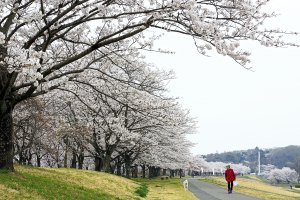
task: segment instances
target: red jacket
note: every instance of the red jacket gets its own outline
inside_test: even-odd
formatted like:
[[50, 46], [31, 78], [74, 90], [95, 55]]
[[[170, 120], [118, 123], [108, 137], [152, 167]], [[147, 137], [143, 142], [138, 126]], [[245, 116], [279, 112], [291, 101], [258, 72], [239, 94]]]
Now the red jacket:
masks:
[[236, 179], [235, 173], [234, 173], [233, 169], [228, 169], [230, 170], [226, 170], [225, 173], [225, 178], [227, 182], [235, 181]]

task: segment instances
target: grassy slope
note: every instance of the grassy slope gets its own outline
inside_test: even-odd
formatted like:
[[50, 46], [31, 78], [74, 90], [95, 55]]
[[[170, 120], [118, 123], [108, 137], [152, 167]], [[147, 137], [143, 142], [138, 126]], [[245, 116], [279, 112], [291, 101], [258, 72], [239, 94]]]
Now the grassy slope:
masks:
[[122, 199], [142, 199], [134, 192], [141, 186], [138, 183], [124, 178], [109, 174], [99, 172], [61, 168], [60, 169], [54, 168], [39, 168], [24, 166], [15, 166], [17, 173], [0, 173], [0, 199], [76, 199], [101, 199], [105, 200]]
[[[234, 187], [234, 191], [251, 196], [253, 196], [269, 200], [281, 200], [296, 199], [294, 198], [289, 198], [284, 196], [276, 195], [264, 192], [256, 191], [261, 190], [269, 192], [288, 196], [292, 197], [296, 197], [300, 198], [300, 193], [295, 191], [293, 191], [283, 187], [278, 187], [271, 185], [270, 186], [270, 182], [258, 176], [251, 176], [245, 175], [247, 176], [238, 176], [237, 178], [237, 182], [238, 180], [240, 186], [248, 187], [249, 188], [253, 188], [253, 189], [249, 189], [241, 187]], [[215, 184], [225, 188], [227, 188], [227, 184], [224, 179], [224, 177], [207, 177], [206, 181], [205, 179], [200, 180], [203, 181]], [[217, 181], [225, 182], [223, 183], [219, 183], [210, 181], [209, 179]], [[254, 189], [258, 189], [256, 190], [252, 190]]]
[[62, 168], [40, 168], [15, 165], [16, 173], [0, 171], [0, 199], [53, 199], [57, 199], [61, 200], [66, 199], [86, 199], [109, 200], [119, 199], [130, 200], [147, 200], [178, 199], [196, 200], [192, 193], [184, 191], [181, 183], [179, 177], [174, 178], [170, 180], [161, 181], [160, 177], [152, 179], [144, 179], [140, 178], [131, 180], [121, 177], [100, 172]]
[[149, 179], [138, 178], [132, 179], [140, 183], [145, 184], [148, 186], [149, 191], [146, 199], [157, 200], [183, 200], [181, 199], [188, 200], [197, 200], [197, 199], [192, 193], [188, 191], [184, 191], [183, 186], [181, 182], [181, 180], [178, 176], [171, 179], [161, 181], [161, 177], [160, 177]]

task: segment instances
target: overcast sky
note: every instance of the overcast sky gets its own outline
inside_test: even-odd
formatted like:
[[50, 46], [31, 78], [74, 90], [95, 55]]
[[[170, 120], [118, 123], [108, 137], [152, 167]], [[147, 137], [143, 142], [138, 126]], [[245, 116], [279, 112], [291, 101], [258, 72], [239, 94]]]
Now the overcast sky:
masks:
[[[213, 51], [208, 52], [211, 57], [204, 57], [198, 53], [191, 38], [177, 34], [168, 33], [156, 43], [155, 47], [162, 47], [176, 52], [176, 54], [169, 55], [154, 53], [146, 53], [146, 60], [164, 69], [174, 69], [178, 78], [170, 83], [171, 95], [181, 97], [180, 102], [185, 109], [190, 109], [192, 116], [197, 117], [199, 133], [188, 137], [191, 141], [199, 143], [192, 150], [192, 154], [204, 154], [228, 151], [249, 149], [257, 147], [262, 148], [282, 147], [290, 145], [299, 145], [300, 137], [300, 67], [299, 69], [300, 48], [291, 47], [287, 48], [269, 48], [261, 46], [256, 42], [247, 41], [242, 44], [242, 48], [249, 50], [252, 54], [250, 58], [251, 62], [248, 66], [253, 68], [254, 72], [246, 70], [231, 59], [217, 54]], [[299, 13], [300, 0], [272, 0], [264, 9], [269, 12], [276, 11], [280, 16], [266, 23], [266, 27], [278, 28], [300, 32]], [[291, 40], [300, 45], [300, 35], [286, 39]]]

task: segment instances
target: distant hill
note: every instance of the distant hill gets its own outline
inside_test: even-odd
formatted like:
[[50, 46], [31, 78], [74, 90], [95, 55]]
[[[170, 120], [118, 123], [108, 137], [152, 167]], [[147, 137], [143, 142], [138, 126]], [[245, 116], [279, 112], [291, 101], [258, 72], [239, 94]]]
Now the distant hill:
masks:
[[257, 162], [258, 158], [258, 151], [260, 151], [261, 163], [265, 165], [270, 164], [274, 165], [279, 168], [286, 167], [293, 167], [293, 163], [296, 157], [300, 156], [300, 146], [294, 146], [290, 146], [277, 148], [265, 149], [260, 149], [257, 147], [253, 149], [244, 150], [228, 152], [211, 154], [205, 155], [204, 156], [208, 162], [215, 162], [217, 161], [229, 163], [243, 163], [251, 168], [251, 171], [254, 172], [256, 171]]

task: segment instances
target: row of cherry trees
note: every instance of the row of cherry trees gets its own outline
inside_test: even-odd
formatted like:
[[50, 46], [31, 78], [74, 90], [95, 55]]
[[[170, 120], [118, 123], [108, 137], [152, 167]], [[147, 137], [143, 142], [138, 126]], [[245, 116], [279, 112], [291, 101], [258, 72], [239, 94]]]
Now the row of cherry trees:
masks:
[[[282, 41], [282, 34], [291, 33], [276, 29], [265, 29], [262, 25], [265, 20], [276, 15], [262, 12], [261, 8], [270, 0], [209, 0], [153, 0], [147, 1], [139, 0], [6, 0], [0, 2], [0, 169], [14, 170], [13, 165], [14, 154], [22, 154], [20, 158], [27, 153], [20, 150], [29, 145], [18, 143], [19, 150], [14, 150], [14, 137], [39, 143], [39, 147], [44, 147], [42, 142], [49, 139], [49, 146], [53, 149], [71, 143], [76, 143], [76, 149], [84, 154], [93, 147], [95, 156], [103, 161], [103, 169], [108, 170], [108, 164], [118, 159], [116, 153], [126, 159], [144, 153], [140, 158], [151, 159], [157, 164], [161, 158], [153, 156], [165, 153], [161, 146], [170, 145], [170, 149], [179, 144], [176, 140], [186, 141], [179, 136], [188, 129], [185, 124], [190, 121], [183, 110], [173, 101], [164, 96], [165, 86], [162, 82], [170, 79], [173, 75], [155, 69], [142, 61], [141, 50], [168, 53], [160, 49], [153, 49], [153, 43], [158, 37], [149, 33], [157, 29], [191, 36], [199, 53], [205, 55], [207, 50], [215, 49], [219, 54], [230, 57], [244, 67], [250, 61], [248, 57], [250, 53], [241, 49], [239, 41], [248, 39], [258, 41], [261, 45], [281, 47], [297, 45]], [[35, 111], [27, 110], [24, 117], [19, 110], [26, 109], [30, 103], [38, 105], [48, 110]], [[25, 134], [29, 131], [36, 134], [41, 141], [20, 135], [21, 131]], [[167, 152], [169, 159], [174, 158], [176, 154]], [[47, 119], [57, 115], [60, 121]], [[16, 133], [15, 137], [13, 124], [18, 124]], [[51, 135], [47, 129], [52, 130], [59, 135]], [[40, 112], [45, 112], [43, 120], [38, 118], [42, 116]], [[24, 119], [31, 123], [25, 126]], [[13, 114], [20, 115], [13, 120]], [[158, 143], [155, 147], [153, 140]], [[183, 147], [182, 152], [187, 150]]]
[[[71, 83], [66, 84], [55, 93], [49, 93], [39, 98], [27, 100], [17, 105], [14, 114], [15, 130], [14, 150], [15, 160], [20, 163], [39, 166], [52, 167], [70, 167], [82, 169], [91, 169], [121, 175], [121, 171], [124, 169], [126, 176], [130, 176], [132, 167], [136, 165], [142, 166], [144, 174], [146, 168], [159, 168], [180, 169], [190, 157], [189, 151], [193, 144], [186, 139], [186, 135], [196, 133], [196, 121], [189, 116], [188, 110], [184, 110], [176, 101], [176, 99], [167, 97], [167, 84], [174, 76], [173, 72], [159, 70], [154, 66], [141, 61], [133, 51], [122, 57], [126, 62], [113, 56], [99, 64], [87, 69]], [[83, 74], [89, 74], [90, 79], [83, 82]], [[127, 62], [132, 62], [134, 66], [126, 66]], [[115, 62], [119, 62], [118, 66]]]
[[246, 174], [250, 173], [250, 171], [251, 171], [249, 167], [245, 166], [242, 164], [234, 164], [219, 162], [207, 162], [201, 155], [197, 155], [192, 157], [192, 162], [191, 162], [194, 171], [201, 172], [202, 174], [202, 171], [208, 173], [208, 172], [211, 173], [215, 172], [216, 173], [221, 173], [221, 174], [225, 173], [226, 167], [226, 165], [230, 164], [231, 168], [233, 169], [235, 173]]

